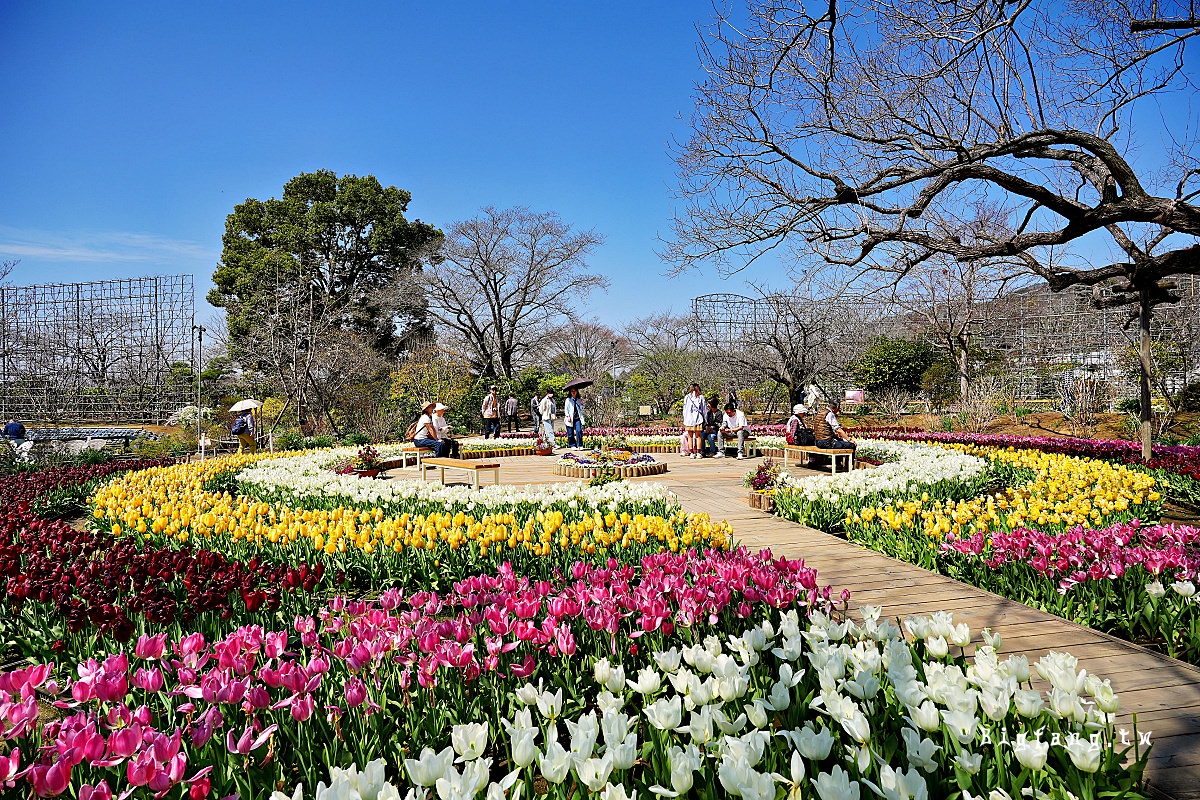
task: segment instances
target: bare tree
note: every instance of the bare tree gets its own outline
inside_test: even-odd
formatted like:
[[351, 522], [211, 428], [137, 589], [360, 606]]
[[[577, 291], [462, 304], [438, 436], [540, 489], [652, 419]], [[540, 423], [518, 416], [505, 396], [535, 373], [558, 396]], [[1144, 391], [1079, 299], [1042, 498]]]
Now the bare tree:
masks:
[[[625, 326], [623, 333], [627, 359], [633, 367], [633, 375], [644, 382], [661, 414], [668, 414], [675, 403], [681, 399], [692, 382], [704, 383], [717, 376], [710, 369], [706, 370], [701, 350], [698, 330], [692, 318], [675, 315], [668, 311], [636, 319]], [[718, 347], [720, 343], [710, 343], [710, 347]]]
[[576, 303], [595, 289], [607, 287], [607, 278], [588, 272], [586, 258], [604, 239], [593, 230], [576, 231], [553, 212], [539, 214], [524, 207], [500, 209], [488, 206], [472, 219], [455, 222], [449, 227], [438, 262], [425, 273], [430, 292], [431, 314], [460, 338], [479, 374], [512, 377], [528, 354], [538, 350], [547, 331], [574, 317]]
[[[1105, 287], [1104, 302], [1133, 306], [1143, 334], [1143, 416], [1149, 407], [1149, 319], [1154, 307], [1174, 300], [1170, 275], [1200, 273], [1200, 249], [1186, 239], [1200, 235], [1200, 206], [1195, 205], [1200, 168], [1187, 143], [1175, 143], [1179, 156], [1161, 170], [1136, 165], [1128, 155], [1152, 115], [1135, 115], [1140, 100], [1187, 84], [1182, 48], [1199, 30], [1131, 32], [1129, 20], [1146, 18], [1151, 0], [1124, 2], [1025, 0], [1020, 2], [859, 0], [805, 4], [791, 0], [758, 0], [736, 26], [721, 16], [708, 30], [701, 49], [707, 79], [698, 87], [692, 137], [679, 154], [684, 205], [666, 254], [680, 270], [707, 259], [733, 270], [788, 241], [801, 241], [846, 270], [906, 273], [941, 253], [962, 263], [993, 258], [1019, 259], [1025, 269], [1057, 291], [1076, 285]], [[960, 211], [986, 199], [1004, 214], [1004, 226], [974, 231]], [[1094, 264], [1087, 256], [1106, 243], [1120, 255]], [[1149, 421], [1143, 420], [1143, 450], [1149, 454]]]
[[576, 378], [598, 381], [615, 367], [618, 349], [623, 350], [624, 344], [614, 330], [596, 321], [572, 320], [549, 335], [545, 351], [551, 366]]

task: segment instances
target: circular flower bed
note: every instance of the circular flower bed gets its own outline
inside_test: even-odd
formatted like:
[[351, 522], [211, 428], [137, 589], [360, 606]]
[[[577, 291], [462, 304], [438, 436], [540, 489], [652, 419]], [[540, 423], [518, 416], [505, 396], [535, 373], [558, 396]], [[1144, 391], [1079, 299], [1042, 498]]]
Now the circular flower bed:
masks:
[[603, 475], [616, 475], [622, 477], [633, 477], [662, 474], [667, 471], [666, 463], [657, 461], [650, 455], [623, 449], [598, 449], [582, 453], [569, 452], [563, 455], [555, 466], [555, 474], [579, 478], [593, 478]]

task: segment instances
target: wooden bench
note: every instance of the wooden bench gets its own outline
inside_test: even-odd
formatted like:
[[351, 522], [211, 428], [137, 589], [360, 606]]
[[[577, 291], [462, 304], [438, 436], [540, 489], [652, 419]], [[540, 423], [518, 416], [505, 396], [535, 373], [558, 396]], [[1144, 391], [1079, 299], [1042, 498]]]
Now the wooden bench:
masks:
[[434, 452], [431, 448], [420, 448], [410, 443], [402, 446], [394, 458], [388, 459], [381, 464], [381, 469], [386, 470], [398, 468], [407, 468], [408, 460], [412, 458], [417, 468], [421, 466], [422, 458]]
[[479, 474], [484, 471], [492, 471], [494, 478], [493, 483], [499, 485], [499, 478], [500, 464], [496, 462], [482, 462], [475, 460], [449, 458], [425, 457], [419, 462], [423, 480], [426, 480], [428, 470], [437, 468], [440, 472], [441, 483], [445, 485], [446, 469], [456, 469], [466, 471], [471, 473], [473, 488], [478, 489], [480, 485]]
[[811, 445], [807, 446], [791, 445], [785, 445], [783, 464], [785, 468], [789, 465], [789, 458], [793, 455], [797, 457], [800, 466], [799, 457], [804, 453], [804, 463], [807, 464], [809, 454], [816, 454], [831, 457], [831, 474], [837, 474], [837, 459], [840, 457], [844, 458], [846, 471], [852, 471], [854, 467], [854, 458], [855, 450], [851, 448], [847, 449], [826, 449]]
[[[748, 435], [744, 441], [744, 446], [745, 456], [749, 458], [755, 458], [759, 456], [759, 451], [756, 437]], [[720, 440], [723, 444], [719, 445], [722, 453], [730, 449], [736, 450], [737, 446], [736, 434], [728, 439]]]

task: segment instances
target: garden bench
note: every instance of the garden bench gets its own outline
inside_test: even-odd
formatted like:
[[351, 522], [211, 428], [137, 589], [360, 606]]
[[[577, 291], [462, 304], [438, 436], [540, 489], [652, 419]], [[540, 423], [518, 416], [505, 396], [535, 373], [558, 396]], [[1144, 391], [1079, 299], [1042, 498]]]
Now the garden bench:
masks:
[[[755, 458], [759, 456], [759, 452], [756, 437], [748, 435], [744, 441], [744, 448], [745, 456], [749, 458]], [[723, 442], [723, 452], [731, 449], [737, 451], [736, 434], [734, 437]]]
[[411, 457], [415, 461], [415, 466], [420, 469], [422, 458], [434, 452], [431, 448], [418, 447], [410, 443], [402, 446], [399, 450], [396, 458], [392, 458], [385, 461], [381, 464], [381, 470], [387, 470], [397, 468], [397, 461], [399, 468], [407, 468], [408, 461]]
[[491, 471], [494, 477], [493, 482], [498, 486], [500, 466], [499, 462], [484, 462], [455, 458], [424, 457], [420, 462], [420, 467], [424, 481], [428, 470], [437, 468], [440, 472], [441, 483], [445, 485], [446, 469], [457, 469], [471, 473], [472, 487], [478, 489], [480, 485], [479, 474], [484, 471]]
[[855, 450], [851, 448], [843, 449], [826, 449], [811, 445], [785, 445], [784, 452], [783, 466], [787, 467], [791, 456], [796, 456], [798, 465], [800, 456], [804, 453], [804, 463], [808, 463], [808, 455], [812, 453], [831, 457], [831, 468], [832, 474], [837, 474], [837, 459], [840, 457], [844, 458], [846, 471], [852, 471], [854, 467], [854, 458]]

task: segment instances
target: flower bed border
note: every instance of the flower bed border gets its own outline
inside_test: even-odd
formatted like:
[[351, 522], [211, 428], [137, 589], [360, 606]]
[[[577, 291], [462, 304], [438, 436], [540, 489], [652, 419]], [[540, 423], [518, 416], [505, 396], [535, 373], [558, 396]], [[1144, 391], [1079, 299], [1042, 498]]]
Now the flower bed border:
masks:
[[619, 465], [575, 466], [560, 464], [555, 464], [554, 473], [557, 475], [570, 477], [592, 479], [603, 473], [616, 474], [624, 478], [664, 474], [667, 470], [667, 464], [663, 462], [654, 462], [649, 464]]

